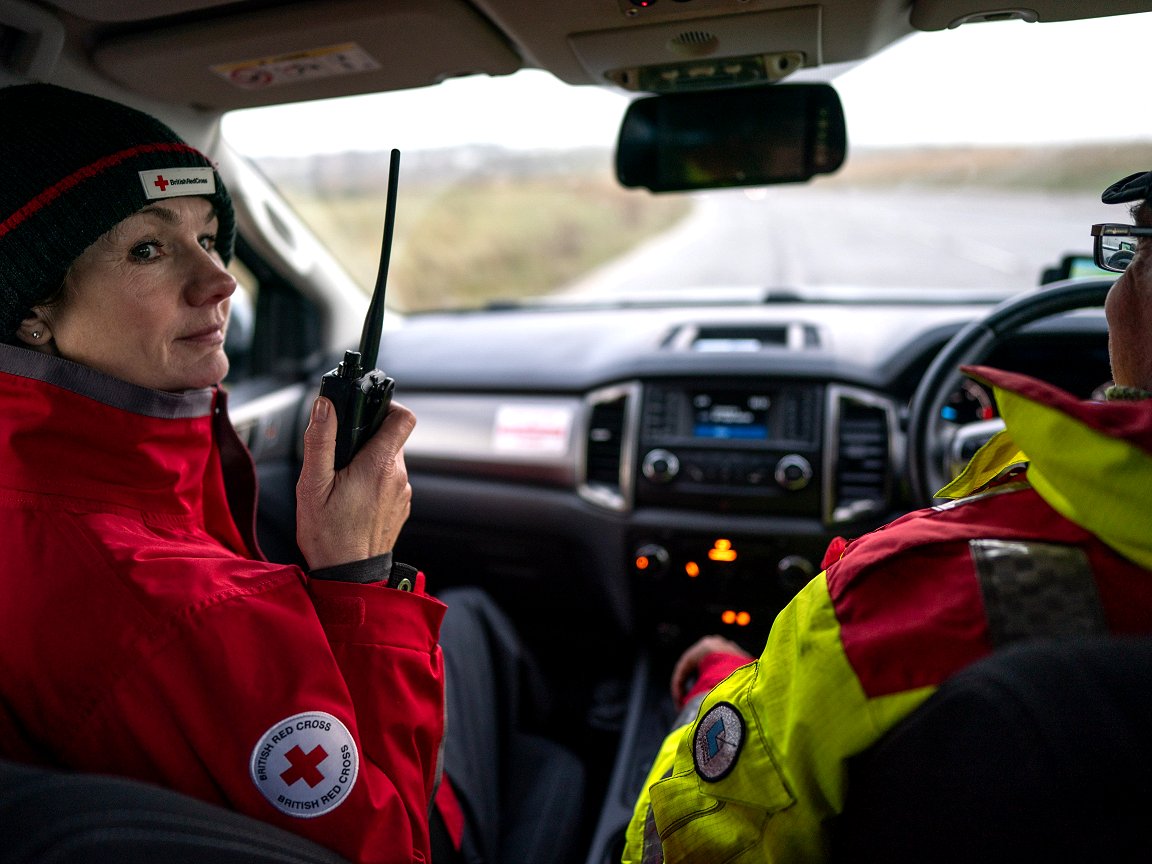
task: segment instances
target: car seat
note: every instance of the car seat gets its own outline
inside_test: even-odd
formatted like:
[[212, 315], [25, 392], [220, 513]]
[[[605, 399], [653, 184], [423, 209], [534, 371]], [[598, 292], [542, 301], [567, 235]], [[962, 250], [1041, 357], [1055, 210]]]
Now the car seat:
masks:
[[[0, 864], [205, 864], [349, 864], [343, 857], [302, 837], [244, 815], [151, 784], [110, 776], [72, 773], [0, 760]], [[579, 763], [567, 751], [543, 739], [524, 737], [517, 743], [518, 783], [513, 784], [509, 807], [520, 816], [501, 833], [501, 854], [506, 862], [558, 861], [580, 848], [572, 813], [580, 807]]]
[[1146, 861], [1151, 843], [1145, 824], [1152, 802], [1152, 638], [1095, 638], [1017, 643], [958, 673], [881, 741], [850, 763], [845, 807], [833, 830], [834, 862], [913, 862]]
[[0, 863], [12, 864], [184, 864], [348, 864], [344, 858], [304, 838], [246, 816], [149, 784], [110, 776], [78, 774], [0, 761]]

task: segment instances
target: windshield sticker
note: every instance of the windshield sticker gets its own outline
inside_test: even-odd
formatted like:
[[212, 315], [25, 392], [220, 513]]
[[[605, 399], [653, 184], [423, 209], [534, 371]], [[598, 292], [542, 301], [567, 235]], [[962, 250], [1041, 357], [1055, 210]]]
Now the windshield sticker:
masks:
[[313, 818], [333, 810], [345, 801], [357, 778], [359, 758], [355, 742], [347, 727], [330, 713], [314, 711], [293, 715], [269, 728], [254, 747], [250, 762], [250, 774], [257, 788], [277, 810], [294, 817]]
[[325, 47], [212, 66], [210, 70], [240, 89], [256, 90], [304, 81], [363, 72], [379, 69], [380, 65], [357, 43], [343, 43]]
[[493, 446], [496, 452], [513, 453], [561, 454], [567, 451], [573, 416], [572, 411], [564, 407], [523, 405], [502, 405], [497, 409], [493, 437]]
[[726, 777], [736, 763], [744, 738], [744, 721], [739, 711], [731, 703], [721, 702], [712, 707], [698, 723], [693, 739], [693, 759], [696, 772], [705, 781], [714, 782]]
[[216, 193], [215, 175], [211, 167], [175, 167], [161, 170], [155, 169], [137, 172], [147, 199], [158, 199], [192, 195], [211, 195]]

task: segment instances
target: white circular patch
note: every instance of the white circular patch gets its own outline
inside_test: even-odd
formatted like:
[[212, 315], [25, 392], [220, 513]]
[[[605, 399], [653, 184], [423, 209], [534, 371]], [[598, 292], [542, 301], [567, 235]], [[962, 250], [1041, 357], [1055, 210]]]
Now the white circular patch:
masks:
[[704, 781], [715, 782], [726, 776], [735, 764], [744, 739], [744, 721], [738, 710], [731, 703], [721, 702], [710, 708], [697, 724], [693, 742], [693, 759], [696, 772]]
[[315, 711], [301, 713], [287, 718], [269, 728], [261, 737], [252, 751], [250, 773], [255, 785], [276, 809], [294, 817], [311, 818], [331, 811], [346, 799], [357, 778], [359, 758], [354, 739], [344, 724], [330, 713]]

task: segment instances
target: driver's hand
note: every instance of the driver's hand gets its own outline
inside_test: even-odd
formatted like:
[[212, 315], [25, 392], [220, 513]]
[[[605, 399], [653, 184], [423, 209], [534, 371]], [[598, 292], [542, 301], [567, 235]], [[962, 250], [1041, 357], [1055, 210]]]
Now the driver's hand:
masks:
[[752, 655], [736, 643], [720, 635], [710, 635], [701, 638], [683, 653], [674, 668], [671, 681], [671, 692], [676, 705], [680, 705], [691, 688], [691, 683], [697, 678], [700, 664], [708, 655], [722, 653], [752, 659]]
[[297, 543], [312, 570], [369, 558], [392, 550], [410, 511], [411, 493], [402, 448], [415, 426], [415, 415], [409, 410], [394, 401], [379, 429], [361, 448], [344, 469], [334, 471], [334, 455], [337, 426], [336, 413], [327, 397], [318, 397], [313, 406], [309, 424], [304, 436], [303, 463], [297, 486]]

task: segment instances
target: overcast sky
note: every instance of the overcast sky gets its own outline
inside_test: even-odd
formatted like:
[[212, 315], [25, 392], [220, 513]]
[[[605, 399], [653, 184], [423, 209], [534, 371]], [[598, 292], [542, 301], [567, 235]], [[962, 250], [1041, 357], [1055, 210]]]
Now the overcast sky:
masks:
[[[833, 81], [844, 104], [853, 146], [899, 143], [1015, 143], [1036, 140], [1152, 140], [1152, 122], [1143, 93], [1148, 86], [1148, 47], [1152, 42], [1152, 12], [1079, 22], [1036, 24], [1017, 22], [968, 25], [953, 31], [914, 34], [884, 52]], [[510, 130], [521, 147], [547, 147], [613, 143], [627, 100], [623, 95], [594, 88], [565, 86], [542, 72], [528, 72], [499, 80], [506, 92], [497, 101], [490, 97], [491, 79], [457, 79], [433, 88], [244, 112], [226, 121], [225, 133], [245, 151], [263, 155], [397, 148], [408, 150], [490, 141], [508, 144]], [[947, 69], [945, 77], [927, 73], [928, 68]], [[1005, 83], [1004, 69], [1012, 69], [1013, 83]]]

